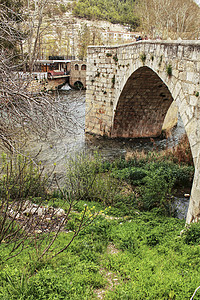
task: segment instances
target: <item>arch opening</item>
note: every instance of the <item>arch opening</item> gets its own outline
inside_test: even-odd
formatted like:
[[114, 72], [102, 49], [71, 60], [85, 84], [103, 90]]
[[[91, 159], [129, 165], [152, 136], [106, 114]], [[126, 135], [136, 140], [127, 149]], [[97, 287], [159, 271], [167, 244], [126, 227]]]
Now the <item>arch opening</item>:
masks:
[[113, 126], [111, 136], [114, 137], [136, 138], [141, 137], [157, 137], [161, 135], [163, 123], [168, 110], [173, 100], [172, 96], [168, 88], [158, 75], [151, 69], [145, 66], [135, 71], [128, 79], [120, 95], [114, 114]]
[[74, 84], [74, 88], [76, 89], [80, 89], [78, 90], [83, 89], [84, 89], [84, 86], [82, 82], [80, 81], [76, 81]]

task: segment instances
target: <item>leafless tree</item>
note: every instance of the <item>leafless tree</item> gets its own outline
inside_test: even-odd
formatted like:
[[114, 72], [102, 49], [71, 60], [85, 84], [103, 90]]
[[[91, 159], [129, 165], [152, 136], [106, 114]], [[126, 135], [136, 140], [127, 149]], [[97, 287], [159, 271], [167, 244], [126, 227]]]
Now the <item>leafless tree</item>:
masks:
[[[50, 133], [54, 132], [61, 137], [67, 133], [75, 134], [80, 125], [74, 112], [78, 109], [76, 106], [71, 104], [70, 101], [64, 102], [59, 94], [53, 95], [45, 91], [41, 91], [41, 87], [33, 78], [31, 72], [23, 72], [25, 63], [29, 62], [31, 65], [31, 70], [37, 55], [37, 48], [42, 19], [39, 21], [34, 42], [29, 42], [34, 46], [30, 50], [27, 61], [22, 51], [22, 45], [28, 36], [29, 31], [21, 32], [20, 22], [24, 21], [21, 16], [3, 5], [0, 5], [0, 13], [2, 17], [0, 20], [0, 146], [5, 149], [9, 149], [13, 154], [12, 159], [8, 161], [4, 159], [1, 161], [0, 178], [0, 248], [8, 247], [7, 257], [2, 258], [5, 260], [15, 256], [22, 252], [24, 248], [28, 247], [33, 243], [38, 254], [38, 258], [41, 259], [49, 253], [49, 257], [57, 255], [67, 249], [71, 243], [81, 230], [91, 223], [97, 214], [93, 212], [88, 213], [88, 209], [85, 207], [80, 218], [76, 224], [76, 228], [71, 232], [67, 243], [61, 248], [52, 250], [53, 245], [60, 231], [68, 232], [69, 228], [68, 224], [70, 220], [72, 211], [79, 200], [76, 196], [74, 192], [69, 194], [69, 190], [63, 191], [60, 187], [59, 189], [66, 207], [65, 211], [44, 205], [45, 197], [48, 197], [48, 179], [43, 174], [43, 170], [37, 166], [35, 167], [32, 160], [28, 160], [26, 156], [21, 155], [13, 160], [17, 152], [21, 151], [21, 145], [29, 134], [35, 134], [41, 139], [46, 140]], [[34, 203], [30, 201], [30, 197], [39, 197], [38, 203]]]
[[[31, 51], [31, 60], [26, 61], [20, 50], [20, 44], [26, 39], [30, 38], [19, 30], [18, 22], [22, 22], [21, 16], [19, 16], [11, 10], [0, 4], [0, 13], [2, 16], [0, 23], [0, 111], [0, 137], [1, 145], [12, 151], [15, 151], [21, 135], [23, 143], [27, 135], [31, 133], [36, 134], [42, 139], [47, 139], [50, 130], [62, 136], [67, 133], [75, 133], [80, 124], [78, 124], [76, 117], [74, 113], [75, 107], [70, 106], [71, 102], [63, 102], [58, 93], [53, 95], [45, 91], [45, 87], [39, 85], [33, 77], [31, 73], [23, 73], [25, 63], [29, 62], [32, 66], [36, 57], [37, 37], [35, 38], [34, 47]], [[39, 33], [40, 24], [37, 29]], [[16, 22], [17, 17], [19, 21]]]
[[180, 38], [194, 39], [198, 38], [200, 21], [199, 13], [200, 9], [194, 1], [190, 0], [184, 0], [186, 1], [179, 0], [175, 1], [171, 0], [149, 0], [151, 1], [143, 0], [138, 0], [136, 7], [136, 14], [138, 14], [141, 19], [141, 30], [148, 34], [154, 38], [158, 36], [164, 39], [169, 38], [175, 39]]

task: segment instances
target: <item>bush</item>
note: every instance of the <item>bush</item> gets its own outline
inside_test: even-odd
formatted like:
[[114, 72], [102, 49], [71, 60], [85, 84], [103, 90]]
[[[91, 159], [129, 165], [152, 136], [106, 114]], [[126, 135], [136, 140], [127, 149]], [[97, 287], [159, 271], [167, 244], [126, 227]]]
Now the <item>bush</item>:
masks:
[[102, 169], [103, 171], [101, 158], [96, 153], [92, 159], [92, 157], [83, 153], [78, 155], [70, 160], [69, 161], [68, 168], [66, 176], [66, 190], [69, 195], [69, 197], [73, 197], [78, 200], [98, 201], [104, 203], [105, 205], [109, 205], [113, 203], [113, 199], [115, 194], [119, 191], [119, 187], [118, 182], [105, 174], [101, 175]]
[[196, 223], [194, 223], [189, 226], [186, 230], [184, 234], [184, 240], [186, 244], [194, 245], [196, 244], [200, 244], [200, 222]]
[[138, 204], [141, 209], [146, 210], [151, 210], [154, 208], [159, 208], [161, 212], [167, 215], [171, 215], [172, 213], [172, 205], [170, 197], [173, 185], [175, 180], [172, 175], [172, 171], [171, 173], [169, 169], [167, 173], [166, 171], [163, 167], [159, 167], [161, 168], [155, 170], [153, 165], [152, 167], [149, 171], [147, 176], [143, 179], [144, 183], [144, 185], [141, 189], [140, 196], [138, 200], [139, 202]]
[[131, 182], [132, 184], [136, 183], [137, 184], [141, 183], [141, 181], [146, 175], [147, 177], [147, 171], [141, 168], [137, 168], [131, 167], [133, 168], [125, 168], [122, 170], [115, 170], [111, 173], [111, 177], [112, 176], [115, 178], [123, 180], [127, 180]]
[[39, 165], [34, 165], [33, 161], [24, 156], [20, 155], [14, 156], [9, 159], [8, 160], [6, 154], [2, 154], [2, 163], [0, 183], [0, 194], [2, 198], [9, 198], [11, 201], [15, 199], [24, 199], [28, 197], [45, 197], [47, 194], [47, 177], [43, 175], [43, 168]]

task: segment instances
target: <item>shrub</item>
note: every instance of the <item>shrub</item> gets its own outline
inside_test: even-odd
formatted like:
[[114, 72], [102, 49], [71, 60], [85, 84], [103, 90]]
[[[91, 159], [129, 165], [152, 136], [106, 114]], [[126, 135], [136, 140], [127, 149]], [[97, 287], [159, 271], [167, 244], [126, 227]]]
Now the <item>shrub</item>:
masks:
[[11, 201], [15, 199], [24, 199], [28, 197], [45, 197], [47, 194], [47, 176], [44, 176], [43, 173], [44, 169], [39, 165], [34, 164], [33, 161], [24, 156], [20, 155], [12, 156], [9, 160], [5, 154], [2, 154], [2, 163], [0, 183], [0, 194], [2, 198], [9, 198]]
[[184, 234], [184, 240], [186, 244], [194, 245], [196, 244], [200, 244], [200, 222], [196, 223], [194, 223], [189, 226], [186, 230]]
[[114, 171], [110, 174], [115, 178], [117, 178], [122, 180], [126, 180], [134, 184], [134, 183], [138, 185], [145, 176], [147, 176], [147, 171], [141, 168], [137, 168], [131, 167], [133, 168], [125, 168], [121, 170], [112, 170]]
[[163, 213], [167, 215], [171, 215], [173, 210], [172, 209], [172, 205], [170, 195], [171, 195], [171, 191], [175, 181], [169, 169], [167, 175], [165, 171], [162, 167], [156, 170], [152, 167], [147, 176], [143, 179], [144, 183], [144, 185], [140, 190], [140, 196], [138, 200], [138, 204], [141, 210], [142, 209], [147, 210], [151, 210], [154, 208], [159, 208], [159, 210]]
[[101, 157], [96, 153], [93, 158], [89, 155], [84, 153], [78, 155], [70, 160], [68, 164], [66, 178], [66, 187], [65, 189], [70, 197], [72, 197], [77, 200], [81, 200], [96, 201], [104, 203], [105, 205], [109, 205], [113, 203], [114, 196], [119, 190], [119, 186], [117, 181], [110, 177], [105, 174], [101, 174], [104, 170], [107, 165], [102, 165]]
[[[65, 208], [65, 212], [61, 207], [58, 212], [52, 207], [43, 204], [45, 197], [50, 198], [51, 194], [48, 190], [48, 178], [43, 176], [39, 167], [33, 168], [33, 164], [21, 156], [17, 156], [8, 162], [5, 156], [3, 158], [2, 177], [0, 183], [0, 190], [1, 194], [0, 205], [0, 244], [1, 250], [5, 248], [9, 251], [2, 251], [7, 257], [0, 257], [3, 262], [21, 253], [24, 249], [29, 248], [34, 245], [38, 261], [42, 261], [44, 257], [50, 259], [66, 250], [81, 230], [91, 224], [98, 214], [93, 208], [83, 207], [80, 214], [76, 213], [75, 218], [73, 215], [73, 210], [79, 200], [88, 194], [100, 165], [98, 159], [88, 161], [83, 157], [78, 158], [83, 162], [77, 166], [74, 164], [72, 169], [68, 170], [68, 187], [65, 189], [59, 189], [58, 198], [55, 202], [55, 206], [59, 204]], [[52, 251], [52, 246], [56, 240], [60, 231], [64, 229], [73, 229], [73, 233], [67, 237], [64, 245], [57, 245]], [[30, 200], [36, 200], [37, 205]]]

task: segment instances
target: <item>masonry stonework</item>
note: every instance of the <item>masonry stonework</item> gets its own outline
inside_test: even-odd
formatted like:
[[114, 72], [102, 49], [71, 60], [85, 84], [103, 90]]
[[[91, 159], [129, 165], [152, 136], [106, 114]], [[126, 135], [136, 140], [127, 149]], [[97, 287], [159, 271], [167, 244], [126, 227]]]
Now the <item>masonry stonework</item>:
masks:
[[161, 134], [162, 126], [167, 112], [173, 100], [175, 101], [184, 124], [191, 148], [195, 167], [195, 172], [186, 223], [190, 223], [196, 221], [200, 218], [200, 108], [200, 41], [142, 41], [130, 44], [112, 47], [94, 46], [88, 48], [86, 82], [87, 89], [86, 94], [87, 113], [86, 114], [86, 131], [101, 135], [106, 135], [112, 137], [155, 137]]
[[86, 61], [71, 61], [70, 66], [70, 80], [69, 82], [72, 87], [76, 87], [76, 85], [79, 86], [81, 84], [83, 87], [84, 89], [86, 86]]

